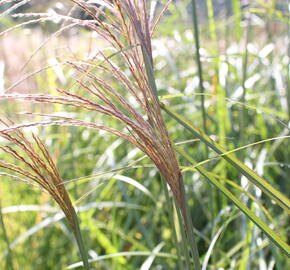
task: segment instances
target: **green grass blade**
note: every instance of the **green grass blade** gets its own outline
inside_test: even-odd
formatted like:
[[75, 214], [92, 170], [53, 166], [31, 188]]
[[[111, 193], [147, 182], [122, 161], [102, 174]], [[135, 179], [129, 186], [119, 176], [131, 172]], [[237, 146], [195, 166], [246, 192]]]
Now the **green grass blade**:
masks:
[[[239, 208], [242, 212], [260, 228], [273, 242], [276, 246], [280, 248], [289, 258], [290, 256], [290, 248], [287, 243], [286, 243], [272, 230], [259, 218], [253, 213], [253, 211], [248, 208], [235, 196], [224, 186], [203, 168], [201, 167], [197, 167], [196, 170], [208, 180]], [[193, 159], [186, 153], [181, 149], [177, 148], [179, 153], [188, 161], [193, 165], [197, 162]], [[195, 171], [195, 169], [191, 170]]]
[[[290, 136], [281, 136], [279, 137], [271, 138], [263, 140], [249, 144], [245, 145], [241, 147], [236, 148], [229, 151], [227, 151], [222, 154], [217, 155], [202, 161], [196, 164], [194, 167], [200, 166], [206, 164], [211, 161], [221, 157], [224, 156], [228, 155], [228, 154], [236, 152], [250, 147], [253, 146], [267, 142], [277, 140], [285, 139], [290, 138]], [[175, 143], [176, 145], [180, 144], [179, 145], [182, 143]]]
[[[232, 165], [241, 173], [245, 176], [254, 184], [258, 187], [273, 200], [281, 207], [290, 213], [290, 203], [288, 198], [287, 198], [264, 179], [256, 174], [253, 170], [248, 167], [239, 160], [232, 154], [231, 154], [221, 156], [226, 160]], [[209, 147], [219, 154], [223, 154], [227, 151], [220, 145], [214, 141], [208, 136], [203, 132], [197, 128], [196, 128], [188, 121], [183, 117], [172, 110], [168, 107], [161, 103], [161, 108], [169, 115], [178, 122], [185, 128], [203, 142]]]
[[[244, 189], [239, 185], [235, 183], [235, 182], [228, 179], [224, 179], [222, 180], [226, 182], [225, 183], [231, 186], [235, 189], [241, 193], [245, 194], [248, 198], [258, 206], [260, 206], [259, 207], [267, 219], [272, 223], [276, 225], [277, 221], [276, 223], [275, 221], [269, 212], [257, 198], [249, 192]], [[217, 179], [221, 178], [217, 175], [210, 173], [211, 175]]]
[[206, 97], [214, 97], [218, 99], [224, 99], [224, 100], [234, 104], [235, 105], [243, 106], [248, 110], [252, 110], [257, 112], [255, 113], [262, 113], [267, 115], [271, 117], [275, 120], [282, 124], [285, 128], [288, 128], [287, 123], [283, 122], [279, 119], [277, 119], [277, 117], [281, 118], [286, 121], [287, 119], [287, 113], [279, 111], [277, 111], [267, 107], [263, 107], [251, 105], [247, 103], [243, 103], [237, 100], [225, 97], [225, 96], [210, 94], [212, 93], [200, 93], [196, 92], [192, 94], [181, 94], [163, 95], [158, 97], [162, 100], [165, 99], [169, 99], [181, 97], [187, 97], [194, 96], [203, 95]]

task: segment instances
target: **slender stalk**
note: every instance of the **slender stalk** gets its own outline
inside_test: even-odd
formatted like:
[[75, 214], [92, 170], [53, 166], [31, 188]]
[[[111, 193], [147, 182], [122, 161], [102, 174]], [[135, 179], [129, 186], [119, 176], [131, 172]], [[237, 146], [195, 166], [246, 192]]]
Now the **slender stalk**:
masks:
[[[251, 14], [246, 12], [247, 19], [247, 23], [245, 37], [244, 52], [243, 56], [242, 79], [242, 88], [243, 90], [241, 100], [242, 103], [245, 103], [247, 91], [246, 86], [247, 75], [248, 61], [248, 46], [250, 31], [251, 18]], [[240, 130], [239, 134], [240, 140], [239, 147], [240, 147], [246, 144], [246, 115], [247, 113], [246, 108], [242, 107], [240, 113]], [[252, 232], [252, 228], [249, 225], [245, 216], [240, 216], [241, 228], [241, 239], [246, 238], [248, 246], [250, 245], [249, 232]], [[240, 266], [240, 270], [244, 269], [246, 269], [249, 253], [249, 249], [248, 247], [244, 249], [242, 257], [242, 262]], [[239, 154], [240, 161], [244, 161], [245, 157], [245, 153], [242, 150]], [[245, 197], [245, 203], [248, 201]], [[241, 179], [240, 181], [242, 181], [242, 177]]]
[[178, 266], [180, 270], [184, 269], [182, 261], [181, 254], [180, 245], [178, 241], [177, 236], [176, 228], [174, 222], [173, 212], [172, 201], [169, 196], [168, 188], [166, 183], [167, 182], [162, 179], [162, 184], [165, 195], [166, 200], [166, 204], [169, 217], [169, 221], [171, 228], [173, 232], [173, 240], [175, 247], [176, 245], [178, 260]]
[[188, 249], [188, 240], [186, 236], [186, 231], [184, 227], [184, 223], [183, 218], [181, 213], [180, 208], [177, 202], [175, 200], [176, 210], [177, 214], [179, 223], [180, 225], [180, 230], [182, 241], [182, 248], [185, 259], [186, 267], [187, 270], [190, 270], [192, 267], [191, 268], [190, 252]]
[[199, 255], [197, 245], [194, 234], [192, 220], [187, 201], [186, 195], [185, 188], [182, 176], [181, 177], [182, 201], [183, 206], [182, 204], [181, 210], [183, 215], [186, 231], [188, 235], [188, 239], [190, 247], [192, 252], [195, 268], [195, 270], [200, 270], [201, 268], [199, 257]]
[[7, 234], [3, 217], [2, 210], [1, 201], [0, 204], [0, 226], [2, 227], [3, 237], [5, 242], [7, 246], [7, 258], [6, 263], [7, 269], [12, 270], [14, 270], [13, 262], [12, 258], [12, 254], [10, 246], [9, 238], [8, 238]]
[[90, 268], [88, 260], [88, 253], [86, 248], [84, 244], [80, 229], [79, 224], [78, 218], [76, 213], [73, 209], [73, 215], [72, 213], [74, 225], [74, 232], [73, 230], [76, 239], [80, 254], [82, 258], [83, 264], [85, 270], [90, 270]]
[[[248, 57], [248, 50], [247, 48], [249, 40], [250, 34], [251, 17], [250, 13], [247, 13], [247, 25], [245, 41], [244, 53], [243, 64], [242, 83], [242, 88], [243, 90], [241, 100], [242, 103], [245, 103], [246, 97], [246, 85], [245, 85], [247, 77]], [[241, 144], [240, 146], [245, 144], [245, 134], [246, 120], [245, 122], [246, 114], [246, 108], [244, 107], [242, 107], [241, 117], [240, 128]], [[243, 157], [240, 158], [243, 160]]]
[[[199, 48], [200, 50], [199, 34], [198, 21], [197, 17], [196, 2], [195, 0], [192, 0], [192, 14], [193, 26], [195, 42], [195, 48], [196, 50], [195, 57], [197, 65], [199, 81], [200, 92], [204, 94], [203, 75], [202, 64], [201, 62]], [[207, 133], [206, 122], [206, 115], [205, 104], [204, 95], [201, 95], [201, 105], [203, 124], [203, 128], [205, 133]]]

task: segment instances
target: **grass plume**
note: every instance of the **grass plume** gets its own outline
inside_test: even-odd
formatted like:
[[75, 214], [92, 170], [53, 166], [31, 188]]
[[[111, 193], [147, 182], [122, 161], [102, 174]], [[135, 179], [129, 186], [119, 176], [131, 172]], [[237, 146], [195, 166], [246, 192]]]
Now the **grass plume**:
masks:
[[[149, 156], [171, 188], [178, 203], [182, 206], [182, 184], [180, 170], [161, 112], [155, 91], [150, 84], [150, 79], [147, 75], [142, 52], [146, 54], [152, 67], [153, 64], [151, 42], [155, 21], [148, 18], [146, 1], [103, 1], [111, 13], [105, 15], [109, 25], [93, 14], [104, 12], [99, 8], [91, 5], [84, 1], [71, 1], [79, 6], [94, 18], [94, 20], [78, 22], [91, 30], [96, 32], [115, 48], [122, 57], [131, 74], [130, 78], [110, 59], [100, 51], [99, 55], [103, 58], [104, 63], [99, 68], [108, 73], [121, 83], [122, 91], [128, 92], [136, 100], [134, 105], [117, 90], [112, 87], [108, 82], [90, 70], [91, 66], [84, 61], [69, 61], [68, 64], [81, 73], [87, 79], [78, 80], [78, 84], [90, 94], [90, 99], [63, 89], [57, 89], [59, 96], [45, 95], [31, 95], [11, 94], [1, 95], [1, 99], [17, 99], [36, 102], [54, 103], [71, 106], [85, 110], [95, 111], [119, 120], [127, 127], [127, 133], [93, 123], [89, 124], [117, 135], [132, 143]], [[101, 102], [93, 101], [96, 96]], [[73, 18], [65, 18], [74, 22]]]
[[2, 174], [32, 185], [37, 184], [41, 189], [50, 194], [50, 195], [57, 203], [63, 211], [72, 230], [76, 238], [84, 264], [85, 268], [88, 269], [88, 260], [86, 251], [82, 239], [76, 213], [62, 180], [57, 168], [45, 145], [37, 135], [32, 133], [32, 143], [18, 126], [11, 127], [11, 123], [2, 119], [1, 120], [2, 127], [0, 131], [0, 136], [6, 140], [7, 144], [0, 147], [1, 150], [11, 157], [18, 161], [19, 165], [0, 160], [0, 168], [4, 169], [17, 175], [12, 175], [9, 173], [2, 173]]

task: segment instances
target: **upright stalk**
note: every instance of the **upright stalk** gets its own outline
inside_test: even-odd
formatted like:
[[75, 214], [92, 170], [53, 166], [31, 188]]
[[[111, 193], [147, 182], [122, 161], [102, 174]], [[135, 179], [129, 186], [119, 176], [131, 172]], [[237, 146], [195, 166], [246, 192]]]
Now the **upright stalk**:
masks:
[[[247, 48], [249, 40], [250, 35], [251, 15], [249, 12], [247, 15], [247, 24], [245, 42], [244, 55], [243, 64], [242, 83], [242, 89], [243, 89], [241, 101], [244, 104], [246, 100], [246, 85], [245, 85], [247, 77], [248, 57], [248, 50]], [[243, 105], [242, 109], [241, 118], [240, 134], [241, 138], [241, 144], [244, 145], [245, 143], [245, 133], [246, 119], [245, 121], [246, 115], [246, 109]], [[240, 158], [243, 160], [243, 157]]]
[[201, 93], [202, 93], [201, 98], [201, 105], [203, 124], [203, 129], [205, 133], [207, 133], [206, 122], [206, 114], [204, 97], [203, 93], [204, 93], [203, 79], [203, 75], [202, 66], [201, 62], [199, 48], [200, 50], [199, 34], [198, 21], [197, 16], [196, 5], [196, 1], [194, 0], [192, 0], [192, 14], [193, 26], [195, 42], [195, 46], [196, 52], [195, 57], [197, 65], [199, 81], [199, 85]]
[[90, 268], [88, 260], [88, 255], [87, 250], [84, 244], [80, 229], [79, 224], [78, 218], [76, 212], [73, 210], [72, 216], [74, 225], [73, 230], [77, 243], [81, 257], [82, 257], [83, 265], [85, 270], [90, 270]]
[[172, 200], [170, 200], [169, 194], [166, 181], [163, 178], [162, 180], [162, 184], [165, 195], [166, 200], [166, 204], [169, 217], [169, 221], [171, 228], [173, 232], [173, 239], [174, 245], [176, 245], [178, 260], [178, 266], [180, 270], [183, 270], [184, 268], [183, 266], [181, 253], [180, 246], [179, 241], [178, 243], [176, 228], [174, 223], [173, 210]]
[[182, 249], [185, 259], [186, 266], [186, 270], [191, 270], [192, 266], [191, 268], [190, 251], [189, 249], [188, 251], [188, 239], [186, 235], [186, 231], [184, 227], [183, 217], [182, 216], [180, 208], [176, 200], [175, 202], [176, 210], [178, 218], [178, 219], [180, 226], [180, 230], [182, 243]]
[[181, 201], [183, 205], [180, 207], [181, 209], [187, 234], [189, 243], [192, 253], [194, 262], [195, 270], [200, 270], [201, 268], [200, 262], [199, 259], [199, 255], [197, 245], [194, 234], [192, 220], [190, 212], [187, 201], [186, 195], [185, 188], [182, 176], [181, 177], [181, 186], [182, 192]]

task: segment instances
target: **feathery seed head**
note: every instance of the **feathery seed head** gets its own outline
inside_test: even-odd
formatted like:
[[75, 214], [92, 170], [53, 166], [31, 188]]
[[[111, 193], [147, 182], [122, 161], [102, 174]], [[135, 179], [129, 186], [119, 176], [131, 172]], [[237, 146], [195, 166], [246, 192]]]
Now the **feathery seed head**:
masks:
[[[127, 140], [146, 153], [154, 163], [171, 188], [176, 199], [181, 205], [181, 175], [177, 160], [160, 110], [153, 69], [153, 63], [151, 39], [155, 27], [170, 2], [166, 1], [163, 9], [158, 16], [153, 17], [154, 12], [148, 13], [148, 1], [142, 0], [115, 0], [111, 1], [105, 0], [101, 1], [102, 7], [93, 5], [85, 1], [79, 0], [70, 0], [88, 13], [94, 19], [90, 20], [80, 20], [67, 15], [53, 14], [60, 20], [86, 27], [111, 45], [116, 50], [113, 55], [107, 56], [100, 50], [97, 57], [102, 58], [101, 63], [98, 59], [84, 60], [71, 60], [66, 63], [82, 74], [77, 83], [90, 94], [92, 98], [87, 97], [58, 88], [59, 95], [30, 95], [4, 94], [0, 98], [11, 99], [29, 100], [34, 102], [55, 103], [75, 107], [84, 110], [95, 111], [119, 120], [127, 127], [127, 132], [121, 131], [93, 123], [89, 123], [76, 119], [69, 119], [31, 124], [27, 125], [44, 125], [55, 124], [64, 125], [68, 124], [103, 129]], [[41, 150], [44, 160], [34, 153], [32, 149], [24, 149], [32, 160], [31, 169], [35, 170], [36, 164], [42, 165], [47, 175], [45, 179], [40, 180], [39, 171], [34, 171], [40, 184], [45, 185], [47, 191], [55, 194], [55, 190], [47, 184], [61, 181], [46, 149], [37, 136], [33, 136], [36, 146]], [[118, 89], [105, 80], [102, 74], [106, 74], [119, 83]], [[120, 57], [128, 70], [124, 70], [112, 60], [114, 56]], [[41, 14], [20, 14], [17, 16], [31, 16], [46, 19], [53, 15]], [[1, 131], [2, 135], [11, 140], [17, 140], [6, 132]], [[12, 128], [21, 133], [18, 129], [24, 126], [20, 125]], [[103, 73], [96, 73], [96, 68]], [[134, 100], [134, 104], [130, 101], [130, 97]], [[60, 194], [65, 191], [59, 190]]]

